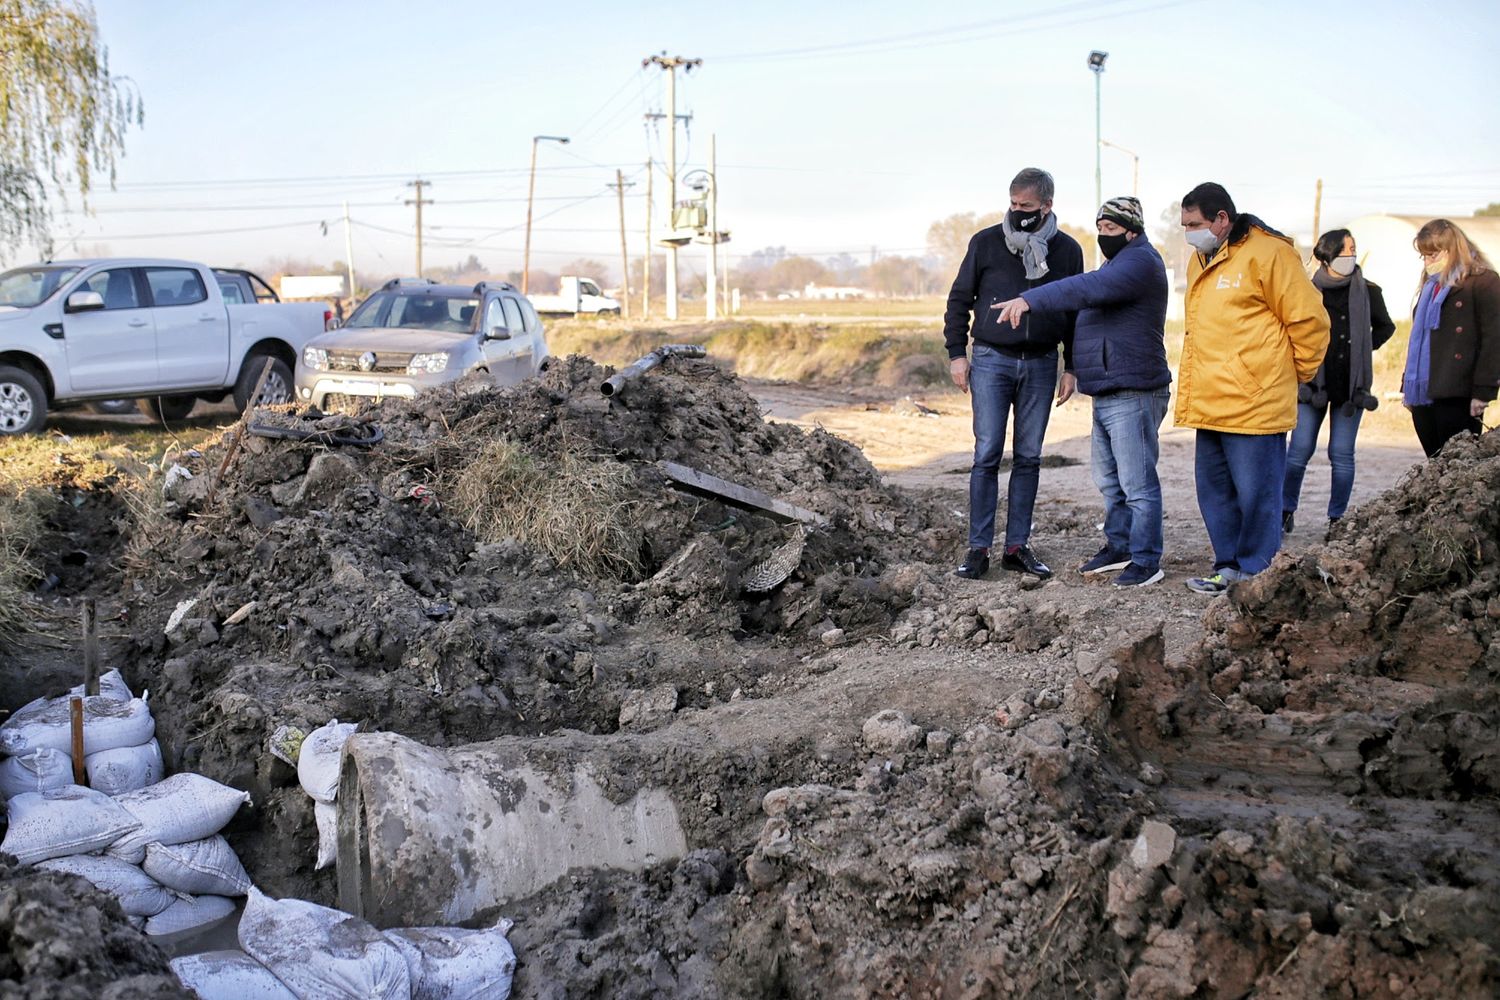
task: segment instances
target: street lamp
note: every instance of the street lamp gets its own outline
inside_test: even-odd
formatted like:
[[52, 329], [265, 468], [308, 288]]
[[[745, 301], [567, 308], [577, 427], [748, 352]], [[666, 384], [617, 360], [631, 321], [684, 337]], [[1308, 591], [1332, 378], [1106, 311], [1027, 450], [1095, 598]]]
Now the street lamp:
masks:
[[529, 261], [532, 225], [537, 148], [539, 141], [552, 141], [567, 145], [570, 140], [566, 137], [546, 135], [538, 135], [532, 137], [532, 144], [526, 220], [524, 257], [523, 258], [522, 293], [527, 295], [529, 286]]
[[1133, 174], [1132, 195], [1138, 198], [1139, 192], [1138, 188], [1139, 174], [1139, 155], [1133, 151], [1110, 141], [1100, 139], [1100, 146], [1112, 148], [1131, 156], [1133, 159]]

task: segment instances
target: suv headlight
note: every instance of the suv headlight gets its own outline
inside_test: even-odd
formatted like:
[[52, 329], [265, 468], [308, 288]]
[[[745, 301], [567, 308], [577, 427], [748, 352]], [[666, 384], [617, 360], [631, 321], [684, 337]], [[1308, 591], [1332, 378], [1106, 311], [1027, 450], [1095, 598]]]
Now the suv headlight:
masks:
[[328, 355], [327, 350], [307, 345], [304, 350], [302, 357], [304, 365], [315, 370], [323, 370], [328, 368]]
[[407, 370], [407, 375], [416, 375], [443, 372], [447, 368], [449, 357], [448, 352], [435, 352], [437, 353], [419, 354], [414, 355], [409, 363]]

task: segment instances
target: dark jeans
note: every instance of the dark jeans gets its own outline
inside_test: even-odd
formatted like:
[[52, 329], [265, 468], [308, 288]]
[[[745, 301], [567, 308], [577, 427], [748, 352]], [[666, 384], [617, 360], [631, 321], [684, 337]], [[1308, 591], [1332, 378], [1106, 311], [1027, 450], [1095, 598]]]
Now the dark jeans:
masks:
[[1281, 489], [1285, 478], [1286, 434], [1246, 435], [1199, 429], [1196, 438], [1195, 473], [1198, 503], [1214, 550], [1214, 569], [1232, 568], [1251, 576], [1266, 568], [1281, 545]]
[[998, 472], [1004, 448], [1007, 423], [1013, 408], [1015, 417], [1005, 539], [1006, 548], [1027, 544], [1039, 479], [1041, 450], [1057, 380], [1057, 354], [1022, 360], [1004, 354], [982, 343], [974, 344], [970, 374], [975, 450], [970, 480], [970, 548], [990, 548], [993, 544], [998, 503]]
[[1317, 439], [1326, 414], [1330, 416], [1330, 438], [1327, 452], [1332, 471], [1331, 493], [1327, 513], [1330, 519], [1342, 517], [1347, 509], [1355, 474], [1355, 445], [1363, 410], [1354, 406], [1352, 415], [1346, 415], [1342, 405], [1328, 406], [1318, 407], [1303, 403], [1298, 405], [1298, 422], [1289, 439], [1282, 502], [1282, 511], [1296, 512], [1307, 465], [1316, 449]]
[[1132, 562], [1150, 570], [1159, 568], [1163, 546], [1163, 517], [1162, 492], [1156, 468], [1159, 455], [1159, 429], [1169, 406], [1170, 389], [1165, 389], [1116, 392], [1094, 398], [1091, 445], [1093, 479], [1105, 501], [1104, 531], [1110, 551], [1129, 554]]
[[1427, 458], [1434, 456], [1448, 440], [1460, 433], [1470, 431], [1477, 435], [1483, 430], [1481, 420], [1470, 416], [1470, 399], [1445, 398], [1434, 400], [1428, 405], [1410, 407], [1410, 411], [1415, 429]]

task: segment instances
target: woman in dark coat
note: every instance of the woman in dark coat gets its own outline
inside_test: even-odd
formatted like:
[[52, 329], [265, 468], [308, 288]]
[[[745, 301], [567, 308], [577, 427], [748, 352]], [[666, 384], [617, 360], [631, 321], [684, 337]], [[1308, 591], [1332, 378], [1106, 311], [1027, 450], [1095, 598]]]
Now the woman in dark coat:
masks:
[[1307, 465], [1316, 449], [1319, 433], [1326, 416], [1330, 423], [1328, 456], [1332, 471], [1332, 485], [1327, 513], [1330, 523], [1339, 520], [1347, 509], [1355, 475], [1355, 445], [1362, 414], [1379, 404], [1371, 392], [1373, 377], [1372, 355], [1395, 331], [1379, 286], [1366, 280], [1357, 262], [1355, 239], [1346, 228], [1323, 233], [1314, 247], [1314, 257], [1320, 264], [1312, 279], [1321, 292], [1330, 320], [1330, 342], [1324, 362], [1312, 382], [1299, 386], [1298, 422], [1289, 439], [1283, 494], [1283, 531], [1291, 532]]
[[1403, 381], [1404, 402], [1412, 414], [1414, 428], [1429, 459], [1451, 438], [1465, 431], [1482, 433], [1481, 417], [1500, 389], [1500, 278], [1486, 258], [1459, 228], [1446, 219], [1436, 219], [1421, 227], [1413, 243], [1423, 259], [1425, 278], [1416, 303]]

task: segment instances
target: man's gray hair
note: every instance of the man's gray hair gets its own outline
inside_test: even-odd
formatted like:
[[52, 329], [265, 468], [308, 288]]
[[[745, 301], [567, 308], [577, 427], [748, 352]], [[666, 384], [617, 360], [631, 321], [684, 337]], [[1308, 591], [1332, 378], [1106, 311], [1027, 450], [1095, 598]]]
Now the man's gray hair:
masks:
[[1053, 200], [1055, 187], [1052, 175], [1046, 171], [1038, 168], [1028, 167], [1020, 171], [1011, 182], [1010, 189], [1011, 193], [1023, 189], [1028, 189], [1035, 193], [1041, 202], [1048, 202]]

